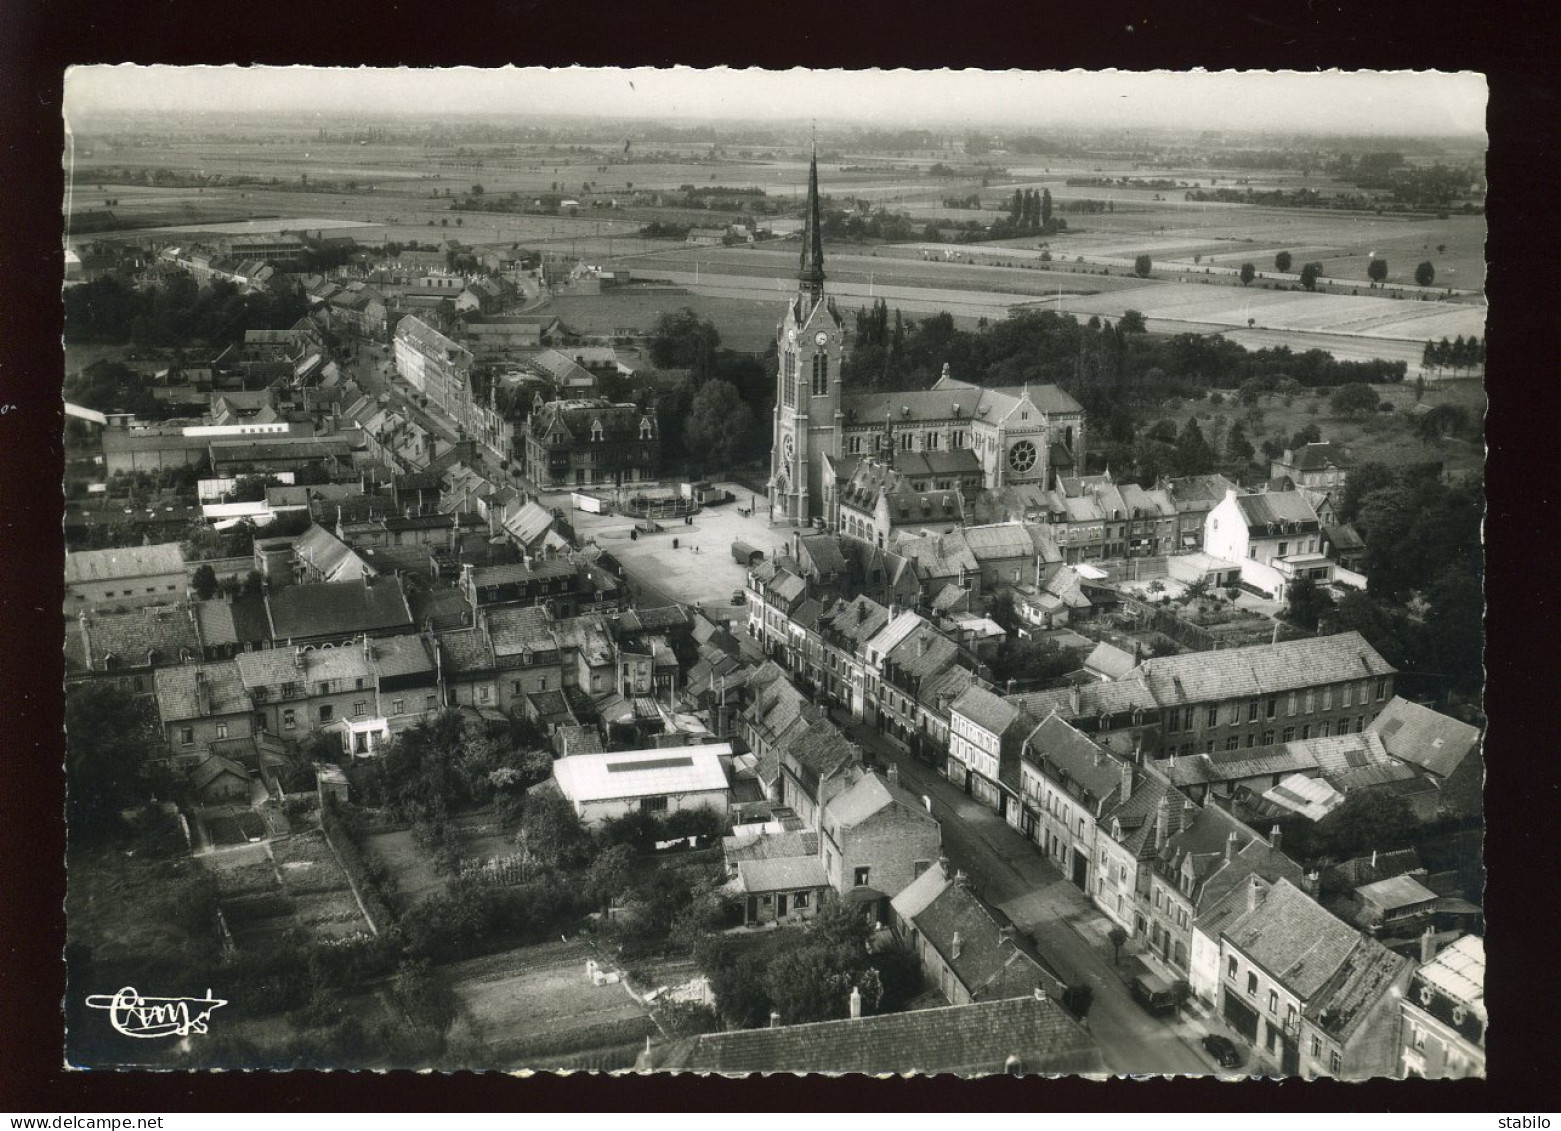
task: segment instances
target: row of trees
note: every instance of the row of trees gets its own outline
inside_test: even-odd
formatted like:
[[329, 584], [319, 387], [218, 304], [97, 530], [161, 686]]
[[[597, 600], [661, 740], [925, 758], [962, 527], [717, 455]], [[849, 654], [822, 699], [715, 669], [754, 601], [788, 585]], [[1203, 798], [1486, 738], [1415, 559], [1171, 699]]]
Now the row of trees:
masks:
[[66, 289], [63, 298], [65, 310], [64, 333], [67, 343], [127, 343], [163, 346], [184, 345], [195, 340], [219, 347], [241, 342], [246, 329], [263, 328], [281, 329], [292, 325], [307, 313], [308, 301], [298, 285], [246, 293], [227, 280], [216, 280], [203, 289], [188, 274], [179, 274], [158, 286], [139, 288], [115, 276], [106, 276]]
[[1486, 345], [1482, 338], [1473, 335], [1466, 339], [1461, 335], [1451, 342], [1445, 337], [1437, 342], [1426, 341], [1422, 357], [1422, 367], [1438, 371], [1449, 369], [1455, 372], [1471, 370], [1484, 367], [1486, 356]]

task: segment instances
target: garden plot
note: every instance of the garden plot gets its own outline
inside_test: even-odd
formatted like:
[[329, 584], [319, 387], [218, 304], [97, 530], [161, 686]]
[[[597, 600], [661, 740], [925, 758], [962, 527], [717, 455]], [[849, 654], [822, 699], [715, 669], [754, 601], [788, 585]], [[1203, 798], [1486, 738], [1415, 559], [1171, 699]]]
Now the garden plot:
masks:
[[271, 843], [271, 848], [277, 871], [287, 892], [295, 896], [351, 891], [346, 875], [325, 842], [323, 833], [315, 831]]
[[[444, 891], [449, 877], [435, 872], [431, 856], [418, 842], [410, 829], [370, 834], [364, 841], [366, 848], [384, 861], [392, 873], [403, 910], [414, 905], [427, 895]], [[475, 814], [452, 819], [448, 824], [460, 834], [463, 863], [475, 866], [516, 855], [519, 851], [512, 834], [503, 830], [488, 814]]]
[[585, 962], [596, 953], [584, 943], [576, 942], [527, 947], [451, 965], [442, 970], [458, 1002], [458, 1014], [450, 1039], [466, 1038], [485, 1045], [498, 1068], [545, 1068], [562, 1064], [562, 1057], [602, 1049], [615, 1049], [640, 1041], [657, 1031], [654, 1023], [624, 982], [596, 985], [587, 977]]

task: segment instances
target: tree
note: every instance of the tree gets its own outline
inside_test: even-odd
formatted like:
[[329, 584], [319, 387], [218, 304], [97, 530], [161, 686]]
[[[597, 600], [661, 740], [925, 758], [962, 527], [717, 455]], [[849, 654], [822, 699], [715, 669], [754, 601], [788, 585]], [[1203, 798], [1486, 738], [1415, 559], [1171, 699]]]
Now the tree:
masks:
[[652, 363], [659, 368], [689, 368], [696, 382], [702, 381], [708, 374], [720, 344], [720, 335], [713, 323], [706, 319], [701, 319], [695, 311], [686, 307], [679, 311], [663, 314], [652, 329], [650, 348]]
[[1150, 274], [1152, 270], [1152, 261], [1150, 256], [1146, 254], [1140, 254], [1135, 258], [1134, 265], [1134, 271], [1136, 275], [1142, 278], [1147, 278]]
[[1339, 387], [1330, 398], [1330, 406], [1335, 413], [1348, 417], [1375, 411], [1380, 401], [1380, 396], [1372, 386], [1362, 383], [1352, 383]]
[[1190, 416], [1177, 440], [1176, 461], [1177, 473], [1182, 476], [1203, 475], [1213, 470], [1216, 461], [1214, 453], [1209, 446], [1195, 417]]
[[1420, 263], [1415, 270], [1415, 282], [1422, 287], [1429, 287], [1434, 284], [1436, 273], [1433, 263], [1428, 260]]
[[142, 704], [133, 695], [111, 683], [91, 682], [72, 686], [67, 693], [65, 707], [68, 834], [72, 842], [97, 842], [116, 831], [118, 811], [145, 799], [147, 790], [139, 775], [155, 744]]
[[584, 860], [589, 848], [590, 839], [571, 803], [555, 792], [538, 789], [527, 796], [516, 841], [539, 863], [546, 867], [557, 868], [577, 867]]
[[1275, 268], [1278, 272], [1285, 273], [1289, 272], [1292, 264], [1292, 256], [1289, 251], [1285, 250], [1277, 253], [1274, 262]]
[[201, 600], [208, 600], [216, 596], [219, 586], [214, 568], [208, 563], [204, 563], [196, 568], [191, 579], [192, 588], [197, 598]]
[[1119, 964], [1121, 947], [1126, 943], [1128, 936], [1126, 930], [1119, 925], [1113, 924], [1109, 930], [1107, 937], [1113, 948], [1114, 954], [1114, 962]]
[[694, 396], [686, 428], [686, 443], [690, 456], [702, 462], [724, 469], [739, 461], [748, 446], [753, 429], [753, 415], [730, 382], [712, 379], [702, 386]]
[[1315, 291], [1317, 283], [1322, 273], [1322, 264], [1313, 261], [1303, 266], [1300, 272], [1300, 283], [1309, 291]]
[[1244, 465], [1253, 459], [1256, 451], [1248, 438], [1244, 427], [1240, 421], [1236, 421], [1231, 426], [1227, 437], [1225, 454], [1228, 462]]
[[1255, 277], [1256, 272], [1254, 264], [1250, 262], [1244, 262], [1240, 269], [1240, 279], [1243, 286], [1249, 285]]
[[1342, 523], [1354, 523], [1359, 516], [1363, 500], [1372, 493], [1395, 483], [1397, 478], [1392, 468], [1379, 462], [1370, 461], [1359, 464], [1348, 472], [1343, 490], [1337, 508], [1337, 516]]
[[1372, 789], [1352, 790], [1341, 805], [1318, 822], [1315, 830], [1317, 847], [1333, 859], [1342, 860], [1380, 850], [1391, 850], [1409, 846], [1414, 840], [1418, 823], [1409, 805], [1402, 796]]
[[1042, 229], [1049, 232], [1051, 227], [1053, 212], [1053, 200], [1049, 189], [1042, 189], [1040, 208], [1040, 216]]
[[587, 871], [584, 883], [584, 889], [604, 913], [611, 907], [614, 900], [624, 895], [630, 885], [635, 854], [633, 849], [623, 844], [615, 844], [599, 852]]
[[1388, 265], [1385, 259], [1374, 257], [1368, 263], [1367, 273], [1370, 280], [1375, 283], [1381, 283], [1385, 281], [1388, 275]]
[[1322, 616], [1332, 605], [1332, 601], [1326, 591], [1317, 586], [1316, 582], [1309, 578], [1299, 578], [1288, 585], [1286, 617], [1291, 623], [1310, 631], [1316, 631]]
[[1146, 325], [1143, 313], [1132, 309], [1128, 309], [1123, 312], [1118, 322], [1118, 329], [1123, 333], [1141, 333], [1146, 332]]

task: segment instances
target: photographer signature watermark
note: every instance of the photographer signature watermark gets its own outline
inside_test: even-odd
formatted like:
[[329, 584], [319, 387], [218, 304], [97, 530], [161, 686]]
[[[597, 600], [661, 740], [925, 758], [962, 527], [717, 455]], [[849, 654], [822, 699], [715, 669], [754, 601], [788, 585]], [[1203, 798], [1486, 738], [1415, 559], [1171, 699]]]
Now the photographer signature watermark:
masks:
[[213, 997], [209, 988], [205, 997], [143, 997], [132, 987], [127, 986], [111, 995], [88, 995], [84, 1002], [88, 1007], [107, 1010], [111, 1027], [125, 1036], [142, 1039], [186, 1036], [207, 1033], [211, 1013], [229, 1002]]

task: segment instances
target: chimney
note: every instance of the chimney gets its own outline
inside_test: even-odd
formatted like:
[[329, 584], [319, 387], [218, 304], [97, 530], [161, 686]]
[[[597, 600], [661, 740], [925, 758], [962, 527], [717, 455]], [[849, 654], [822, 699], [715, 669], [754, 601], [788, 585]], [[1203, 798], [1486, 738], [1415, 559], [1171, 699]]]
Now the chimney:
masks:
[[1238, 849], [1238, 835], [1233, 829], [1228, 835], [1226, 840], [1224, 858], [1227, 863], [1232, 861]]
[[213, 712], [213, 695], [212, 688], [208, 675], [202, 670], [197, 670], [195, 678], [197, 698], [200, 712], [202, 716], [210, 716]]
[[300, 671], [306, 670], [307, 666], [307, 661], [305, 649], [301, 646], [295, 648], [294, 665]]
[[887, 768], [886, 775], [886, 780], [892, 784], [899, 784], [899, 771], [897, 763], [891, 762]]
[[917, 651], [919, 656], [925, 656], [928, 650], [930, 642], [928, 637], [924, 634], [918, 638]]
[[1081, 704], [1081, 693], [1078, 685], [1070, 685], [1069, 692], [1069, 707], [1071, 715], [1076, 718], [1081, 715], [1082, 711]]
[[1420, 964], [1424, 965], [1430, 962], [1435, 958], [1437, 951], [1437, 945], [1434, 926], [1428, 924], [1420, 939]]
[[953, 936], [952, 943], [951, 957], [954, 961], [958, 961], [962, 952], [962, 939], [960, 933], [956, 930]]
[[852, 1020], [860, 1019], [862, 1007], [862, 999], [858, 988], [853, 985], [849, 1000], [849, 1015]]
[[953, 881], [955, 887], [963, 888], [967, 886], [968, 880], [966, 873], [962, 870], [955, 870]]
[[1255, 877], [1249, 880], [1247, 892], [1247, 908], [1249, 912], [1256, 909], [1260, 901], [1260, 889]]
[[1318, 898], [1320, 893], [1320, 874], [1317, 870], [1303, 875], [1302, 889], [1306, 894], [1314, 899]]
[[1373, 848], [1370, 864], [1374, 870], [1377, 864], [1378, 854], [1377, 850]]
[[1124, 763], [1121, 771], [1120, 794], [1120, 801], [1124, 803], [1131, 799], [1133, 787], [1133, 780], [1131, 763]]
[[1155, 838], [1154, 845], [1156, 850], [1162, 849], [1167, 839], [1169, 819], [1169, 794], [1164, 794], [1161, 799], [1156, 809], [1155, 826]]
[[1276, 824], [1271, 827], [1269, 839], [1271, 845], [1277, 851], [1282, 851], [1282, 829]]

